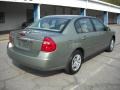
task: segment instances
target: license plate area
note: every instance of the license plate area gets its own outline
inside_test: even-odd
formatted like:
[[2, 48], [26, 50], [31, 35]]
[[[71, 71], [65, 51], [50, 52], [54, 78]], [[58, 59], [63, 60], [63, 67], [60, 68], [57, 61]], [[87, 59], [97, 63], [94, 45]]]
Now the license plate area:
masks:
[[20, 40], [19, 38], [18, 43], [19, 48], [26, 50], [30, 50], [31, 46], [31, 45], [30, 41], [26, 40]]

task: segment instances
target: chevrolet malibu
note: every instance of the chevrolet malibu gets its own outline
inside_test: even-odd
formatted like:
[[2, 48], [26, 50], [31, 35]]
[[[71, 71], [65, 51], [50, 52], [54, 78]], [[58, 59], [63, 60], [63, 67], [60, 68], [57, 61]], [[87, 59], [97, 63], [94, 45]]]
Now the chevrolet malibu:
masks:
[[74, 74], [79, 71], [80, 68], [85, 59], [97, 53], [105, 50], [110, 52], [113, 50], [115, 42], [115, 33], [112, 31], [99, 20], [97, 18], [93, 17], [89, 17], [87, 16], [85, 17], [77, 15], [51, 15], [53, 16], [48, 16], [44, 17], [37, 21], [33, 23], [29, 26], [24, 29], [25, 30], [14, 31], [10, 32], [8, 45], [7, 47], [7, 51], [9, 56], [13, 61], [25, 66], [36, 69], [46, 71], [50, 70], [63, 69], [69, 74]]

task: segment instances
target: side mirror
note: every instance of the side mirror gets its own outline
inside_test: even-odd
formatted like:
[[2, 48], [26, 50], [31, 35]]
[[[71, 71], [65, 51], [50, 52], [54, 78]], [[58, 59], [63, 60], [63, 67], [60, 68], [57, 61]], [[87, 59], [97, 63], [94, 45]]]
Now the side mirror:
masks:
[[110, 31], [110, 29], [107, 25], [105, 28], [105, 31]]

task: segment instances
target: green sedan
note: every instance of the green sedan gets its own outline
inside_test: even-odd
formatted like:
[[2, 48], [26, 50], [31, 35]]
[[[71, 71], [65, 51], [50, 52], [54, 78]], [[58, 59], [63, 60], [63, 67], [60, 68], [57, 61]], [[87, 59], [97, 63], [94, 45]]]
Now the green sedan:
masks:
[[74, 74], [79, 71], [80, 68], [82, 64], [85, 60], [91, 56], [92, 56], [99, 52], [104, 51], [109, 51], [109, 52], [113, 51], [114, 46], [115, 42], [115, 32], [112, 31], [99, 20], [97, 18], [93, 17], [89, 17], [87, 16], [85, 17], [77, 15], [51, 15], [53, 16], [48, 16], [44, 17], [37, 21], [33, 23], [29, 26], [23, 30], [15, 31], [10, 32], [8, 45], [7, 46], [7, 52], [9, 56], [13, 61], [25, 66], [36, 69], [46, 71], [50, 70], [63, 69], [69, 74]]

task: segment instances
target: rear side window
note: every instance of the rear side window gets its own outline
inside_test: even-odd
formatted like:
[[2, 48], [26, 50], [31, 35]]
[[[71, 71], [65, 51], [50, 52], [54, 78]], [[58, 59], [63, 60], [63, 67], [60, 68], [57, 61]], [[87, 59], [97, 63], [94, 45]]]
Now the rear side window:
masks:
[[92, 19], [93, 23], [95, 27], [96, 31], [104, 31], [105, 27], [100, 21], [96, 19]]
[[82, 32], [81, 26], [80, 25], [79, 20], [75, 23], [75, 27], [78, 33]]
[[77, 32], [93, 32], [94, 30], [93, 26], [89, 18], [83, 18], [78, 20], [77, 20], [75, 24], [75, 25]]

